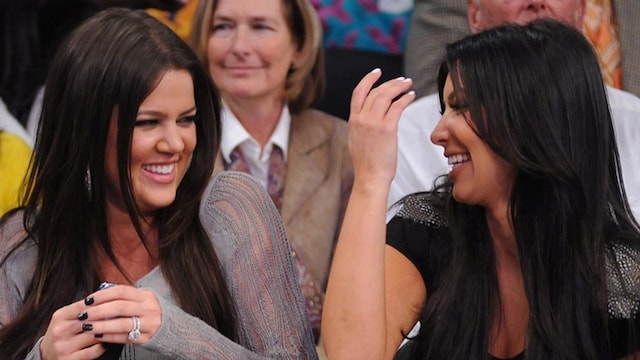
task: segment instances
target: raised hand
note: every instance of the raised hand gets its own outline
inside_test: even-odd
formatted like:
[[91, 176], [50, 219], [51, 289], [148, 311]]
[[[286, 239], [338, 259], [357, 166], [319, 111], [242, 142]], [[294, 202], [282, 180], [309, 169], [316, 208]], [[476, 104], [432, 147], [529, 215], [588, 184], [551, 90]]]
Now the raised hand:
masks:
[[322, 322], [323, 345], [330, 359], [382, 359], [386, 353], [387, 330], [384, 281], [386, 224], [385, 219], [389, 189], [395, 173], [397, 157], [397, 126], [401, 113], [415, 97], [414, 91], [409, 91], [412, 84], [411, 79], [399, 78], [387, 81], [375, 88], [371, 88], [381, 75], [381, 71], [377, 69], [364, 76], [353, 92], [349, 125], [349, 147], [354, 166], [354, 183], [343, 222], [331, 269], [325, 301]]
[[409, 90], [412, 84], [411, 79], [399, 78], [387, 81], [375, 88], [371, 88], [380, 77], [381, 73], [380, 69], [375, 69], [363, 77], [363, 78], [353, 91], [350, 110], [349, 127], [350, 132], [349, 147], [354, 164], [355, 180], [361, 184], [382, 184], [389, 186], [395, 174], [397, 158], [397, 126], [401, 113], [415, 97], [415, 93]]

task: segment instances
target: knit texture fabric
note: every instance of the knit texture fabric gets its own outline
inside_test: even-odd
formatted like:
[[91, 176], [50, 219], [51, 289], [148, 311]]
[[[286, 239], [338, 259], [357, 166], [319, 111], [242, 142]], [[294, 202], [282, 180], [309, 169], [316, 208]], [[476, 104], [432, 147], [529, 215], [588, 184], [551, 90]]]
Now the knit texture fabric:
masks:
[[[221, 172], [212, 179], [204, 195], [200, 210], [200, 219], [216, 251], [238, 313], [239, 342], [233, 342], [199, 319], [183, 311], [176, 303], [159, 267], [155, 268], [136, 283], [136, 287], [147, 288], [155, 292], [162, 309], [162, 323], [155, 335], [144, 345], [126, 345], [119, 359], [317, 359], [314, 341], [297, 280], [291, 248], [287, 240], [281, 218], [267, 193], [251, 176], [237, 172]], [[22, 303], [24, 294], [32, 277], [37, 255], [37, 245], [30, 239], [10, 256], [0, 270], [0, 326], [9, 322], [17, 313]], [[16, 214], [0, 231], [0, 260], [25, 235], [20, 214]], [[27, 359], [40, 359], [39, 345], [41, 338], [34, 346]], [[78, 289], [79, 299], [88, 292]]]

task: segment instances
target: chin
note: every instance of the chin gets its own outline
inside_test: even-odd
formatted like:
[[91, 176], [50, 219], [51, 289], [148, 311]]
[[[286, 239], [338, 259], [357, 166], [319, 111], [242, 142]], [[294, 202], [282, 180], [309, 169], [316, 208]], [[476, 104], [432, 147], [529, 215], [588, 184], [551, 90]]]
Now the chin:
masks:
[[144, 202], [144, 206], [141, 206], [141, 210], [144, 212], [145, 210], [150, 211], [155, 211], [160, 210], [169, 206], [175, 201], [175, 196], [171, 197], [156, 197], [152, 199], [149, 199], [153, 201], [148, 201]]
[[468, 195], [461, 191], [456, 191], [455, 185], [452, 192], [453, 199], [454, 198], [457, 202], [462, 203], [468, 205], [475, 205], [475, 203], [470, 199]]

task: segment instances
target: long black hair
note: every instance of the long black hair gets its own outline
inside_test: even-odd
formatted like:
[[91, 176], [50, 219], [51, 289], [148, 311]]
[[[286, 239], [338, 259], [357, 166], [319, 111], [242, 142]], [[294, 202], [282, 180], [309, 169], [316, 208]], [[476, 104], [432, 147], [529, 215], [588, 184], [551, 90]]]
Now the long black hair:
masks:
[[[607, 97], [596, 56], [586, 39], [575, 29], [552, 20], [540, 20], [525, 26], [505, 25], [470, 36], [447, 46], [446, 59], [441, 68], [439, 83], [441, 103], [445, 78], [450, 74], [456, 96], [462, 96], [470, 115], [468, 119], [479, 136], [498, 155], [512, 165], [516, 172], [509, 205], [509, 216], [514, 229], [530, 314], [525, 359], [609, 359], [614, 357], [608, 329], [608, 273], [623, 274], [613, 249], [620, 245], [637, 251], [640, 234], [624, 193], [619, 160]], [[501, 310], [493, 244], [483, 208], [456, 202], [451, 195], [451, 183], [446, 183], [433, 197], [447, 215], [452, 244], [452, 256], [442, 287], [429, 295], [422, 318], [422, 330], [419, 335], [416, 358], [433, 359], [488, 359], [490, 326]]]
[[139, 106], [168, 70], [187, 70], [192, 78], [198, 115], [196, 121], [197, 142], [190, 166], [178, 188], [175, 200], [171, 205], [157, 212], [155, 220], [159, 234], [159, 263], [177, 301], [184, 310], [200, 318], [232, 339], [237, 337], [235, 310], [214, 249], [199, 221], [198, 212], [201, 195], [211, 175], [220, 135], [219, 96], [204, 67], [187, 44], [169, 29], [144, 12], [114, 8], [95, 15], [74, 31], [57, 54], [47, 80], [43, 108], [27, 190], [28, 196], [23, 214], [25, 229], [38, 246], [38, 256], [32, 282], [24, 299], [24, 304], [16, 318], [0, 330], [0, 358], [19, 358], [24, 356], [46, 329], [53, 312], [96, 289], [99, 282], [99, 266], [97, 253], [102, 249], [125, 275], [110, 246], [106, 215], [105, 152], [110, 120], [113, 113], [117, 111], [117, 159], [121, 191], [129, 215], [144, 244], [140, 212], [135, 203], [129, 174], [132, 133]]

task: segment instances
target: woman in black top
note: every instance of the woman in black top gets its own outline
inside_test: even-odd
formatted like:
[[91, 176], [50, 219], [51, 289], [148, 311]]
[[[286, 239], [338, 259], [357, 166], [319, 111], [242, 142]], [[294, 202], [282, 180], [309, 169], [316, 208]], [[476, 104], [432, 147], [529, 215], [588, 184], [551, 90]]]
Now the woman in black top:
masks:
[[638, 352], [638, 313], [640, 309], [640, 233], [623, 190], [617, 151], [606, 95], [595, 54], [579, 31], [548, 19], [523, 26], [506, 25], [465, 38], [447, 47], [446, 58], [441, 68], [439, 85], [443, 116], [431, 135], [432, 142], [441, 146], [452, 167], [447, 177], [431, 192], [407, 197], [397, 217], [384, 230], [385, 203], [395, 167], [397, 118], [402, 104], [392, 101], [403, 89], [398, 79], [370, 91], [375, 75], [367, 75], [355, 91], [352, 106], [350, 143], [356, 178], [331, 272], [323, 322], [324, 345], [329, 358], [391, 358], [416, 321], [420, 320], [421, 330], [401, 352], [409, 359], [618, 359]]

